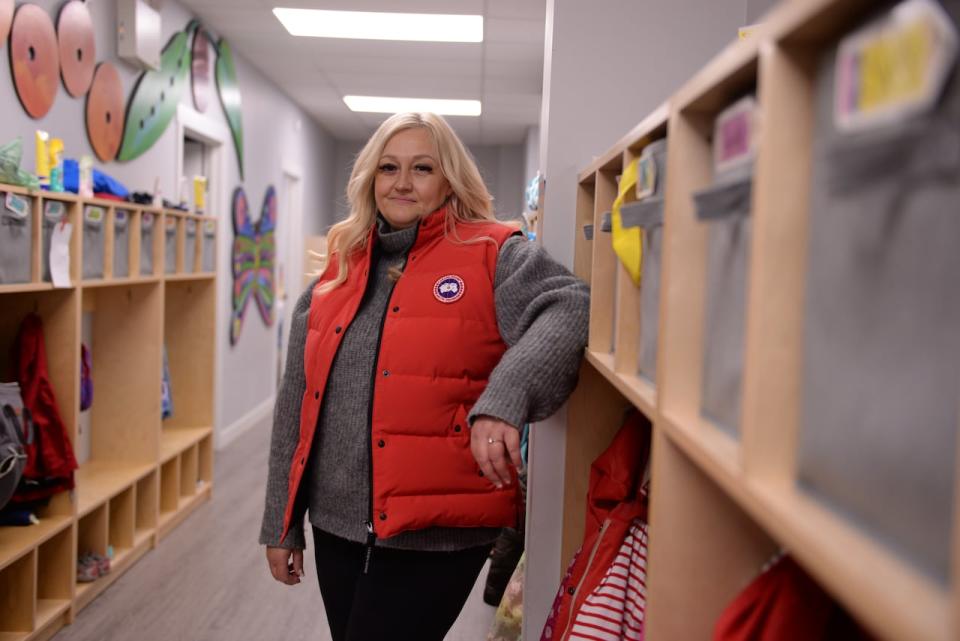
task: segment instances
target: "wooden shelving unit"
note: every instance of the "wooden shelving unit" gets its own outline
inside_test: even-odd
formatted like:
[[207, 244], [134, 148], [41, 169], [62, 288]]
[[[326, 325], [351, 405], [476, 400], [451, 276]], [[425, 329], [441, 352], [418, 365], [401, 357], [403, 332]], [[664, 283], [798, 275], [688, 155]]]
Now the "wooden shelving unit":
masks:
[[[40, 524], [26, 527], [0, 527], [0, 641], [36, 641], [48, 639], [211, 496], [213, 475], [213, 389], [216, 310], [216, 236], [219, 227], [215, 218], [106, 200], [82, 199], [70, 194], [31, 193], [21, 188], [0, 185], [0, 193], [12, 192], [29, 199], [32, 222], [30, 278], [26, 282], [0, 283], [0, 353], [9, 354], [23, 317], [37, 312], [43, 320], [49, 372], [62, 417], [76, 451], [80, 437], [80, 348], [83, 319], [90, 321], [95, 393], [90, 418], [89, 454], [75, 474], [76, 492], [59, 494], [38, 514]], [[73, 229], [70, 241], [70, 287], [57, 289], [51, 284], [44, 257], [48, 245], [42, 218], [49, 208], [66, 216]], [[111, 572], [91, 583], [76, 582], [77, 558], [90, 551], [105, 555], [112, 549]], [[173, 418], [162, 420], [160, 394], [164, 342], [168, 349], [175, 405]], [[99, 229], [83, 225], [85, 207], [99, 207], [103, 219]], [[11, 362], [0, 362], [0, 380], [14, 380]], [[96, 253], [84, 262], [84, 244]], [[168, 220], [174, 232], [167, 237]]]
[[[951, 567], [943, 568], [945, 584], [866, 522], [810, 493], [798, 480], [798, 445], [801, 434], [805, 302], [818, 62], [823, 54], [878, 9], [865, 0], [812, 0], [782, 4], [749, 39], [735, 42], [695, 75], [665, 104], [580, 173], [577, 194], [574, 270], [592, 289], [589, 343], [579, 386], [569, 402], [562, 568], [566, 567], [583, 536], [583, 505], [592, 461], [609, 443], [629, 406], [637, 407], [654, 423], [646, 639], [709, 639], [719, 614], [778, 550], [785, 549], [855, 618], [880, 640], [941, 641], [960, 638], [957, 561], [960, 556], [956, 509], [953, 513]], [[756, 96], [762, 123], [753, 180], [740, 422], [732, 432], [704, 417], [701, 407], [704, 370], [708, 227], [696, 219], [692, 194], [713, 182], [712, 127], [718, 113], [748, 92]], [[667, 138], [667, 157], [656, 384], [638, 376], [639, 294], [612, 250], [609, 234], [600, 231], [601, 218], [614, 204], [620, 172], [652, 141]], [[583, 230], [593, 224], [592, 240]]]

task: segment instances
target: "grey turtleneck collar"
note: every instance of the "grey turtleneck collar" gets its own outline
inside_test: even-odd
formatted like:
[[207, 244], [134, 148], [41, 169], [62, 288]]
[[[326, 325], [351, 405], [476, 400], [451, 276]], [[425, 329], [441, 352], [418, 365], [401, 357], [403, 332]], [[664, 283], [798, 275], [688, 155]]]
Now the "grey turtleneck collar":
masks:
[[416, 239], [419, 226], [419, 221], [415, 224], [409, 227], [402, 229], [395, 229], [391, 227], [388, 221], [379, 214], [377, 216], [377, 236], [379, 246], [383, 253], [388, 255], [405, 254], [412, 246]]

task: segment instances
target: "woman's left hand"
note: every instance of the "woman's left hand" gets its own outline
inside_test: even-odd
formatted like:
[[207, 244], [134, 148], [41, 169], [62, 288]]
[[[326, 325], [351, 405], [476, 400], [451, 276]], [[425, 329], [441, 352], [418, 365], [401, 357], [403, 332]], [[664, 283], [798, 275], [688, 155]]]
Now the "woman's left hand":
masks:
[[520, 434], [517, 428], [501, 420], [488, 416], [479, 416], [471, 428], [471, 447], [472, 453], [485, 477], [499, 488], [512, 483], [511, 464], [518, 469], [523, 465], [520, 450]]

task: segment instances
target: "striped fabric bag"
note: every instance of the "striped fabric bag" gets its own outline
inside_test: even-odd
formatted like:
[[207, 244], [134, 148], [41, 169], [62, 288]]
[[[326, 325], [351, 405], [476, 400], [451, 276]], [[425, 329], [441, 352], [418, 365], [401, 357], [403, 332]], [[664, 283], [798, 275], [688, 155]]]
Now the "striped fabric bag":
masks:
[[639, 641], [644, 640], [644, 627], [646, 596], [647, 526], [641, 519], [635, 519], [615, 558], [602, 579], [587, 597], [575, 615], [567, 637], [568, 641], [618, 641], [622, 640]]

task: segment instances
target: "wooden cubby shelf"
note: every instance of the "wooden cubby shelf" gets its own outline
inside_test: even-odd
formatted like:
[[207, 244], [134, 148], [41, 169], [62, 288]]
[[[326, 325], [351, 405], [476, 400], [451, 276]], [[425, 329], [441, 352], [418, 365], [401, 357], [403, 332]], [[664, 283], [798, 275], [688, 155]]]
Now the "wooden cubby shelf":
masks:
[[[213, 383], [216, 316], [216, 250], [218, 225], [215, 218], [118, 202], [27, 190], [0, 185], [0, 193], [11, 192], [28, 199], [32, 234], [13, 250], [29, 256], [29, 268], [15, 275], [15, 282], [0, 282], [0, 354], [11, 354], [21, 322], [28, 314], [36, 313], [43, 323], [48, 370], [60, 413], [81, 467], [75, 473], [75, 491], [57, 494], [36, 514], [40, 524], [22, 527], [0, 527], [0, 641], [46, 641], [211, 495], [213, 478]], [[69, 263], [70, 287], [55, 288], [50, 281], [46, 255], [51, 227], [64, 217], [72, 224]], [[111, 571], [90, 584], [77, 582], [77, 559], [87, 551], [105, 555], [112, 550]], [[95, 389], [93, 404], [81, 423], [80, 388], [81, 342], [90, 348]], [[172, 418], [162, 421], [160, 396], [164, 343], [168, 345], [176, 409]], [[0, 358], [0, 381], [16, 380], [12, 361]], [[166, 222], [173, 220], [168, 274]], [[99, 211], [86, 222], [84, 214], [90, 206]], [[193, 245], [184, 245], [191, 225]], [[179, 475], [182, 462], [188, 475]]]
[[[623, 138], [579, 173], [576, 196], [574, 273], [591, 284], [590, 334], [579, 384], [568, 403], [561, 575], [582, 539], [591, 461], [606, 448], [629, 407], [637, 408], [653, 422], [649, 565], [645, 635], [649, 639], [709, 639], [720, 614], [778, 551], [786, 551], [864, 628], [883, 641], [944, 641], [960, 639], [960, 532], [956, 490], [939, 504], [949, 516], [935, 537], [905, 539], [902, 530], [860, 512], [847, 495], [830, 493], [830, 476], [821, 477], [817, 487], [803, 474], [812, 454], [803, 450], [817, 426], [804, 425], [810, 378], [806, 356], [811, 259], [816, 190], [823, 173], [817, 147], [835, 86], [826, 74], [839, 41], [886, 9], [867, 0], [812, 0], [781, 3], [749, 37], [731, 44]], [[623, 173], [651, 144], [666, 139], [663, 203], [662, 253], [658, 271], [656, 375], [638, 372], [643, 312], [653, 312], [612, 249], [611, 233], [601, 228], [617, 197]], [[754, 98], [757, 117], [755, 156], [736, 179], [750, 188], [730, 219], [739, 221], [736, 252], [742, 272], [719, 282], [716, 256], [716, 217], [701, 209], [704, 190], [714, 185], [728, 186], [729, 172], [714, 169], [714, 122], [722, 112], [748, 94]], [[863, 423], [844, 437], [869, 434], [877, 419], [861, 413]], [[873, 491], [881, 505], [895, 488], [890, 480]], [[719, 310], [729, 322], [721, 335], [709, 324]], [[927, 462], [912, 454], [901, 463], [925, 471]], [[921, 548], [917, 541], [946, 541], [946, 551]], [[958, 481], [956, 458], [951, 469], [929, 472]], [[719, 387], [710, 358], [721, 358], [723, 379]], [[632, 188], [623, 195], [625, 206], [637, 200]], [[924, 427], [906, 422], [904, 429], [926, 434]], [[711, 403], [721, 402], [727, 416], [718, 416]], [[955, 408], [953, 431], [960, 427], [960, 409]], [[646, 257], [649, 228], [641, 230]], [[632, 211], [649, 211], [642, 201]], [[893, 479], [898, 469], [882, 468]], [[946, 449], [956, 449], [956, 434]]]

